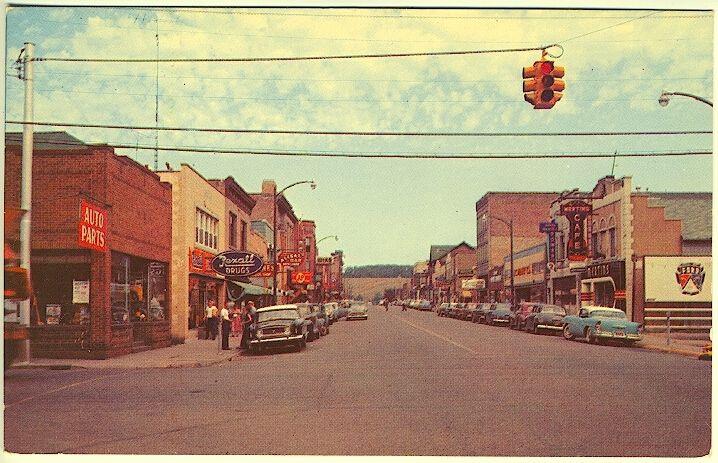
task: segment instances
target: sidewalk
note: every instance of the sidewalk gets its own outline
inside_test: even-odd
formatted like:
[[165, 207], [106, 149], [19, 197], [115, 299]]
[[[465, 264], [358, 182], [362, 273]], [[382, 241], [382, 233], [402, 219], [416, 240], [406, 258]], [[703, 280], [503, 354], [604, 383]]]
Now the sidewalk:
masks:
[[73, 368], [102, 369], [123, 368], [130, 369], [199, 367], [212, 365], [231, 360], [235, 357], [241, 355], [242, 351], [238, 350], [241, 337], [229, 337], [230, 350], [221, 350], [220, 339], [214, 340], [197, 339], [197, 330], [190, 330], [184, 344], [180, 344], [165, 348], [156, 349], [125, 355], [104, 360], [66, 359], [45, 359], [41, 358], [33, 359], [30, 365], [14, 365], [13, 368], [49, 368], [62, 369]]
[[691, 357], [696, 358], [703, 352], [703, 347], [709, 344], [711, 341], [707, 339], [694, 339], [672, 335], [670, 344], [667, 344], [667, 335], [664, 333], [645, 333], [643, 340], [637, 343], [637, 347], [646, 349], [678, 354]]

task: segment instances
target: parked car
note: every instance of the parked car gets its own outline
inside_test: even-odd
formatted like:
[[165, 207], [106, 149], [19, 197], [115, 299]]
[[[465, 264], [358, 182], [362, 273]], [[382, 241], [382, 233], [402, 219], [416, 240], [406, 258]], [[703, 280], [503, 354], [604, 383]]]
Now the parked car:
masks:
[[448, 316], [450, 305], [449, 303], [443, 303], [438, 306], [437, 311], [437, 315], [440, 316], [444, 316], [444, 317]]
[[463, 303], [457, 303], [453, 313], [453, 317], [458, 319], [463, 320], [466, 318], [467, 312], [467, 304]]
[[459, 307], [459, 303], [449, 303], [449, 307], [447, 312], [448, 316], [452, 318], [456, 318], [457, 316], [457, 310]]
[[583, 338], [589, 343], [598, 343], [607, 340], [616, 340], [628, 345], [636, 342], [642, 339], [642, 326], [638, 323], [629, 321], [622, 310], [608, 307], [596, 306], [588, 306], [580, 308], [578, 315], [569, 315], [563, 318], [562, 325], [564, 339], [572, 340], [578, 338]]
[[477, 323], [486, 323], [486, 319], [488, 312], [492, 309], [493, 303], [480, 303], [478, 307], [474, 312], [472, 322]]
[[329, 317], [323, 304], [317, 304], [311, 306], [314, 311], [313, 314], [316, 321], [317, 329], [321, 337], [329, 334], [329, 326], [330, 324]]
[[[324, 303], [324, 308], [327, 314], [329, 324], [331, 324], [337, 320], [339, 311], [339, 304], [335, 302]], [[344, 304], [341, 305], [344, 306]]]
[[542, 330], [562, 331], [563, 326], [563, 319], [566, 315], [565, 308], [555, 305], [539, 303], [540, 304], [534, 304], [532, 312], [526, 317], [524, 327], [525, 331], [530, 331], [537, 335]]
[[509, 319], [509, 326], [511, 329], [515, 329], [519, 330], [524, 328], [526, 319], [532, 312], [536, 304], [529, 302], [521, 302], [512, 310]]
[[257, 353], [265, 347], [292, 346], [298, 351], [306, 347], [307, 333], [305, 319], [300, 315], [299, 306], [291, 304], [265, 307], [257, 310], [257, 318], [250, 328], [250, 352]]
[[431, 309], [431, 303], [427, 300], [420, 300], [417, 309], [421, 311], [430, 311]]
[[509, 319], [511, 312], [511, 304], [507, 303], [493, 303], [491, 310], [488, 311], [485, 317], [486, 322], [488, 325], [492, 325], [501, 324], [508, 325]]
[[360, 304], [353, 304], [350, 308], [346, 318], [347, 320], [356, 319], [360, 319], [368, 320], [368, 309], [366, 305]]
[[300, 315], [305, 320], [307, 335], [307, 341], [311, 342], [320, 337], [321, 335], [317, 322], [315, 313], [316, 311], [312, 304], [306, 303], [301, 303], [296, 305]]
[[479, 318], [479, 313], [481, 309], [483, 303], [473, 303], [469, 304], [470, 308], [469, 309], [469, 316], [468, 320], [474, 322], [474, 323], [478, 322]]

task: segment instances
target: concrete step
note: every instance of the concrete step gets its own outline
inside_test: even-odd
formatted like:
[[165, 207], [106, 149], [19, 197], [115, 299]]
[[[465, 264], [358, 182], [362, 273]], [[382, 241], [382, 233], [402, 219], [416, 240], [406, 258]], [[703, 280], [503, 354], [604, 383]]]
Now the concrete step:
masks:
[[150, 346], [146, 345], [144, 341], [135, 341], [133, 342], [132, 351], [134, 353], [136, 353], [145, 351], [150, 350]]

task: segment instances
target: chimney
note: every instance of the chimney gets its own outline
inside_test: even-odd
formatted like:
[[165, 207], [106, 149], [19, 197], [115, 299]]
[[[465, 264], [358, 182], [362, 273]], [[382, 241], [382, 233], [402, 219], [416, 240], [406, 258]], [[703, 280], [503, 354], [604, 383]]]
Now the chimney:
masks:
[[272, 180], [263, 180], [262, 185], [262, 194], [265, 195], [274, 195], [276, 191], [276, 183]]

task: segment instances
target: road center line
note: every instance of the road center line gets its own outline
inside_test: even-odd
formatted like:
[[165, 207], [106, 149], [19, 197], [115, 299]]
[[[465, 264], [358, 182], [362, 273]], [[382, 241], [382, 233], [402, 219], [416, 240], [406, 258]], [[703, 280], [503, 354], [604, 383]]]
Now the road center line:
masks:
[[413, 327], [445, 341], [451, 344], [475, 355], [478, 355], [478, 352], [471, 349], [433, 331], [417, 325], [401, 317], [392, 314], [392, 316]]
[[48, 395], [67, 389], [85, 384], [94, 381], [106, 378], [123, 375], [125, 373], [118, 373], [116, 374], [100, 376], [77, 382], [44, 392], [43, 393], [28, 397], [5, 405], [5, 410], [13, 406], [21, 404], [25, 402], [31, 401], [44, 396]]

